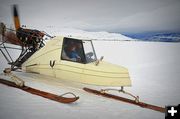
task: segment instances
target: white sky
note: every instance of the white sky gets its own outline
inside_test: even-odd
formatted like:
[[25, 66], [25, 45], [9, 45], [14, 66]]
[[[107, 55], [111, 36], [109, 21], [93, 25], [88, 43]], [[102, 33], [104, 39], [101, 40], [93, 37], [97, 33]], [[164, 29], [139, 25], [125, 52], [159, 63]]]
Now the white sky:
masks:
[[33, 26], [39, 28], [43, 26], [54, 26], [70, 28], [76, 28], [84, 30], [93, 31], [123, 32], [130, 32], [163, 31], [180, 31], [180, 0], [1, 0], [0, 5], [0, 20], [8, 24], [12, 24], [12, 20], [11, 7], [12, 4], [18, 4], [20, 13], [21, 23], [29, 26]]

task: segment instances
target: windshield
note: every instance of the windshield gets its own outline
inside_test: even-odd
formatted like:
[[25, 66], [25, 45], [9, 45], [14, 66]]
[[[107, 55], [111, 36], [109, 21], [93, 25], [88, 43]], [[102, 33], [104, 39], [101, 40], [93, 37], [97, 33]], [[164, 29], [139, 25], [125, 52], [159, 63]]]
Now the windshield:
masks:
[[88, 41], [83, 41], [83, 46], [86, 60], [86, 63], [89, 63], [97, 60], [97, 59], [94, 48], [92, 42], [93, 41], [89, 41], [87, 40]]

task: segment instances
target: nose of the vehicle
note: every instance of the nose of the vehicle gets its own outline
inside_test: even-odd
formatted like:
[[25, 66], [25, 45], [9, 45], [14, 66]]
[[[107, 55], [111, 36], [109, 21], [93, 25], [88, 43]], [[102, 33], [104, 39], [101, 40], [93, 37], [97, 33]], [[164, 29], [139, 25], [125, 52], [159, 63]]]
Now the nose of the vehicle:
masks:
[[131, 82], [127, 68], [102, 61], [102, 62], [99, 63], [97, 67], [94, 63], [87, 64], [85, 67], [83, 74], [83, 79], [85, 83], [96, 85], [109, 86], [131, 86]]

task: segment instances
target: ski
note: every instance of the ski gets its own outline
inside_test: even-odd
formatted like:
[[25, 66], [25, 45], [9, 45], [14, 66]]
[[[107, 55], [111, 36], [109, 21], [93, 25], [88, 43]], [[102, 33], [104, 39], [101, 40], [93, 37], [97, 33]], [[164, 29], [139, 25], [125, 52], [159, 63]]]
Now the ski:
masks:
[[126, 98], [118, 96], [111, 94], [96, 90], [88, 88], [87, 89], [86, 87], [82, 89], [85, 90], [85, 91], [93, 94], [102, 96], [108, 98], [114, 99], [120, 101], [121, 101], [132, 104], [145, 108], [149, 109], [163, 113], [165, 113], [165, 108], [149, 104], [142, 102], [137, 102], [134, 100], [133, 100]]
[[[72, 93], [66, 93], [62, 95], [58, 96], [58, 95], [43, 91], [27, 86], [25, 86], [25, 85], [21, 87], [22, 86], [18, 86], [13, 82], [7, 80], [1, 79], [0, 78], [0, 83], [11, 87], [17, 88], [29, 93], [43, 97], [57, 102], [64, 103], [72, 103], [78, 100], [80, 98], [76, 96]], [[71, 94], [75, 97], [62, 97], [67, 94]]]

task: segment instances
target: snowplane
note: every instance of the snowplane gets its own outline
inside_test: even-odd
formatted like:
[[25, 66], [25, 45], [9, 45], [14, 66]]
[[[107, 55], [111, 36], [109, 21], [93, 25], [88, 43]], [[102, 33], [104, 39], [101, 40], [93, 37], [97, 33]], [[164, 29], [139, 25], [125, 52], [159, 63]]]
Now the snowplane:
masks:
[[[91, 39], [80, 37], [72, 37], [74, 36], [64, 37], [65, 36], [52, 37], [46, 33], [35, 29], [27, 29], [20, 26], [20, 23], [16, 4], [13, 8], [15, 28], [16, 28], [15, 32], [11, 29], [6, 28], [6, 26], [1, 22], [1, 31], [2, 37], [1, 50], [0, 50], [8, 62], [11, 66], [11, 68], [5, 69], [4, 73], [10, 76], [13, 81], [12, 83], [1, 78], [0, 82], [6, 85], [18, 88], [30, 93], [44, 97], [53, 100], [65, 103], [70, 103], [75, 101], [80, 98], [75, 95], [76, 94], [71, 93], [75, 98], [68, 98], [63, 96], [65, 95], [58, 96], [51, 93], [42, 91], [26, 86], [22, 79], [19, 79], [18, 77], [11, 73], [11, 70], [21, 69], [26, 72], [42, 74], [57, 78], [60, 80], [65, 80], [68, 82], [73, 82], [81, 84], [100, 86], [111, 87], [111, 88], [106, 88], [99, 91], [85, 87], [83, 89], [88, 92], [110, 98], [126, 102], [140, 106], [146, 108], [165, 113], [165, 108], [160, 107], [141, 102], [139, 101], [139, 97], [135, 96], [130, 93], [125, 91], [123, 87], [127, 87], [131, 86], [131, 82], [128, 70], [127, 68], [117, 65], [112, 64], [105, 61], [103, 61], [103, 57], [98, 59]], [[22, 51], [20, 55], [16, 61], [12, 61], [11, 57], [6, 49], [10, 47], [5, 47], [5, 43], [8, 43], [21, 46]], [[129, 99], [107, 93], [109, 90], [114, 90], [128, 95], [134, 98], [133, 99]], [[52, 38], [45, 43], [44, 35]], [[113, 87], [121, 87], [118, 89], [112, 88]], [[6, 50], [4, 52], [2, 48]], [[6, 30], [11, 30], [7, 32]], [[7, 58], [10, 57], [10, 59]]]

